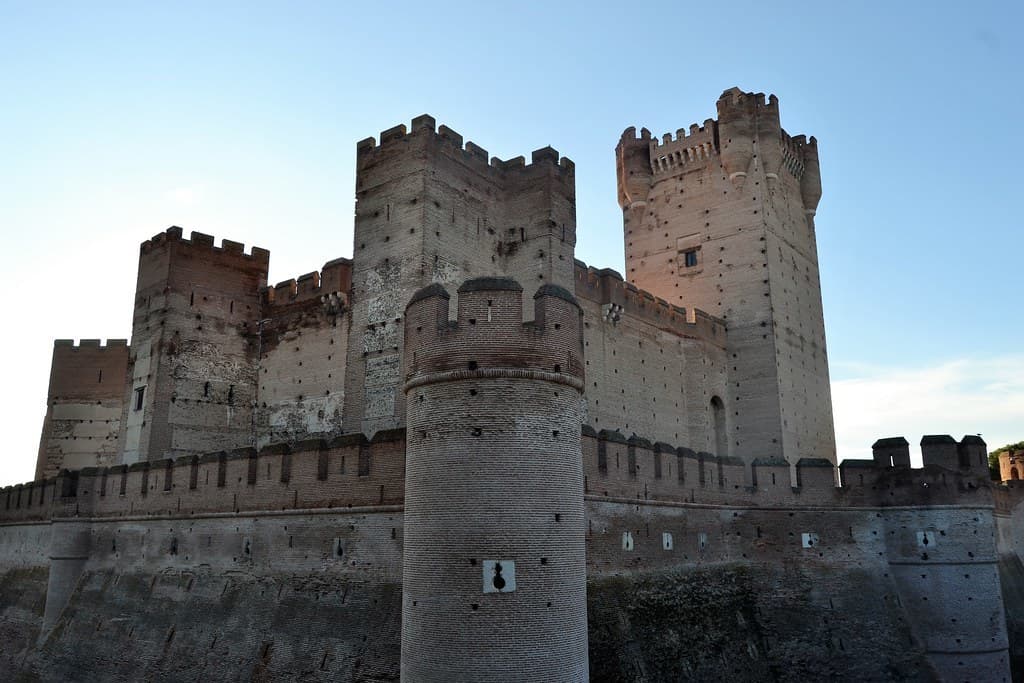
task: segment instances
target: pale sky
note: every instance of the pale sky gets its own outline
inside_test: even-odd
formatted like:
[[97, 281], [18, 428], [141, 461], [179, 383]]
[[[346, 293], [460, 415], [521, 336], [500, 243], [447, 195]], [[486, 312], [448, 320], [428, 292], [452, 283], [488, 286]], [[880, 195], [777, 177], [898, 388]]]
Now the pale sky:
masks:
[[875, 438], [903, 434], [915, 445], [924, 433], [981, 433], [991, 448], [1024, 438], [1024, 325], [1021, 301], [1024, 241], [1016, 178], [1024, 146], [1020, 3], [774, 3], [586, 2], [448, 3], [140, 3], [0, 2], [0, 268], [8, 285], [0, 348], [5, 367], [0, 409], [8, 426], [0, 469], [0, 485], [32, 479], [45, 403], [53, 338], [128, 338], [139, 243], [173, 224], [271, 250], [271, 283], [319, 268], [325, 261], [352, 253], [355, 142], [425, 112], [504, 159], [550, 144], [577, 163], [578, 258], [598, 267], [623, 268], [621, 212], [616, 202], [613, 149], [624, 127], [645, 126], [659, 135], [714, 116], [717, 96], [731, 86], [778, 95], [787, 132], [817, 136], [824, 194], [816, 218], [839, 457], [868, 457]]

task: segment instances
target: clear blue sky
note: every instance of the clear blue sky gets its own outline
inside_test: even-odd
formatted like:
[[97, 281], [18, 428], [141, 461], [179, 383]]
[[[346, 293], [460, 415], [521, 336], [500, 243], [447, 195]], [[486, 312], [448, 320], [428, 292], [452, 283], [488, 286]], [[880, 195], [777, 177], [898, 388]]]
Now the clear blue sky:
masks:
[[271, 281], [287, 279], [351, 252], [355, 142], [426, 111], [503, 159], [550, 144], [577, 162], [579, 259], [622, 269], [621, 213], [615, 198], [613, 147], [625, 126], [646, 126], [658, 135], [715, 116], [715, 98], [729, 86], [779, 95], [784, 128], [819, 139], [824, 193], [817, 218], [823, 292], [841, 456], [859, 457], [878, 435], [981, 432], [991, 446], [1024, 437], [1024, 326], [1021, 301], [1023, 244], [1018, 167], [1023, 153], [1021, 3], [749, 3], [365, 3], [72, 3], [0, 1], [0, 263], [7, 285], [0, 350], [6, 369], [0, 408], [7, 424], [0, 483], [28, 480], [34, 467], [53, 337], [128, 337], [138, 243], [172, 224], [271, 249]]

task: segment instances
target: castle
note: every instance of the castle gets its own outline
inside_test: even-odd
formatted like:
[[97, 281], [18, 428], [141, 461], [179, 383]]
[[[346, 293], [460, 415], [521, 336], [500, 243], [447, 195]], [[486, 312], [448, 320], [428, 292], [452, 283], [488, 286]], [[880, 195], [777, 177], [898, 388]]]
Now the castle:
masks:
[[0, 634], [12, 644], [3, 663], [11, 670], [49, 680], [80, 672], [107, 673], [119, 647], [136, 654], [114, 677], [223, 678], [243, 670], [254, 678], [440, 681], [860, 678], [1008, 680], [1020, 621], [1019, 489], [989, 484], [986, 445], [977, 437], [924, 436], [922, 470], [910, 469], [909, 443], [901, 437], [876, 440], [871, 461], [836, 461], [814, 218], [821, 192], [816, 140], [782, 130], [777, 98], [730, 89], [721, 95], [717, 117], [659, 138], [629, 127], [614, 149], [627, 264], [624, 275], [576, 261], [574, 164], [549, 147], [504, 162], [427, 115], [358, 143], [354, 256], [330, 260], [318, 271], [268, 287], [269, 252], [174, 227], [141, 244], [131, 340], [56, 341], [35, 481], [0, 490]]

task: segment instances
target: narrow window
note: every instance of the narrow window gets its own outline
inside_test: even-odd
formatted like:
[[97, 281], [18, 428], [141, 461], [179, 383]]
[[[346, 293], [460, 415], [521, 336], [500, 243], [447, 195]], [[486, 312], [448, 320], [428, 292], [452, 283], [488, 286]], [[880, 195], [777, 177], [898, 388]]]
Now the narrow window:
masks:
[[145, 386], [135, 388], [134, 397], [134, 411], [141, 411], [143, 407], [144, 394], [145, 390]]
[[102, 383], [103, 375], [103, 374], [102, 370], [99, 370], [98, 373], [98, 383]]
[[684, 267], [694, 267], [698, 265], [697, 250], [689, 250], [684, 252]]
[[710, 403], [715, 440], [716, 455], [723, 456], [728, 455], [726, 426], [724, 405], [722, 401], [718, 396], [713, 396]]
[[209, 395], [210, 383], [208, 380], [204, 385], [204, 397], [208, 397]]

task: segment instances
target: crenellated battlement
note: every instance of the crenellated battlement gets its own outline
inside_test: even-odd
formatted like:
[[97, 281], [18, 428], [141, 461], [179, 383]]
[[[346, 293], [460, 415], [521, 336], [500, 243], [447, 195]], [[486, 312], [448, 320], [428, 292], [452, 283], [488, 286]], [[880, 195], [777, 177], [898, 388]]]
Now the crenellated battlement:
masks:
[[539, 170], [553, 168], [561, 175], [573, 178], [576, 165], [567, 157], [561, 157], [557, 151], [549, 146], [533, 151], [529, 164], [523, 155], [506, 160], [489, 156], [487, 150], [472, 142], [463, 142], [463, 136], [445, 125], [436, 126], [435, 117], [425, 114], [413, 119], [409, 128], [401, 124], [383, 131], [379, 135], [379, 145], [375, 138], [369, 137], [357, 142], [357, 157], [361, 165], [380, 152], [391, 152], [422, 136], [429, 136], [433, 142], [454, 152], [465, 164], [473, 166], [481, 173], [502, 175], [523, 173], [529, 175]]
[[702, 165], [717, 155], [717, 135], [716, 122], [712, 119], [707, 119], [702, 126], [695, 123], [690, 125], [689, 130], [679, 129], [674, 137], [669, 133], [664, 134], [660, 141], [656, 138], [652, 138], [649, 144], [649, 151], [651, 172], [655, 174], [678, 171], [683, 167], [698, 164]]
[[313, 271], [292, 279], [287, 280], [261, 290], [262, 305], [274, 309], [316, 299], [326, 305], [331, 305], [337, 308], [346, 306], [351, 289], [352, 275], [352, 260], [345, 258], [338, 258], [326, 263], [320, 271]]
[[140, 246], [140, 254], [146, 254], [171, 244], [186, 245], [193, 248], [207, 250], [213, 253], [240, 257], [261, 264], [269, 264], [269, 250], [258, 247], [252, 247], [251, 252], [245, 253], [245, 244], [226, 239], [221, 239], [221, 246], [215, 246], [215, 237], [195, 231], [191, 231], [189, 239], [182, 239], [183, 229], [177, 226], [172, 226], [163, 233], [159, 233], [150, 239], [143, 242]]
[[[371, 441], [359, 434], [348, 434], [332, 439], [273, 444], [260, 449], [246, 448], [125, 465], [62, 471], [56, 476], [0, 488], [0, 523], [82, 516], [168, 515], [185, 517], [198, 513], [402, 504], [404, 487], [405, 430], [380, 431]], [[747, 466], [742, 460], [608, 430], [598, 431], [586, 424], [581, 426], [583, 464], [588, 498], [746, 507], [878, 507], [948, 505], [992, 505], [993, 487], [1001, 493], [1000, 503], [1007, 511], [1024, 499], [1023, 485], [995, 486], [988, 479], [987, 469], [979, 466], [946, 466], [934, 460], [941, 447], [984, 449], [984, 442], [972, 435], [958, 443], [950, 437], [927, 437], [921, 451], [926, 463], [919, 469], [868, 460], [844, 460], [837, 469], [825, 458], [803, 458], [793, 466], [779, 458], [756, 458]], [[438, 295], [433, 293], [419, 300], [431, 302]]]
[[210, 513], [386, 505], [401, 504], [404, 493], [404, 430], [379, 431], [371, 440], [360, 434], [347, 434], [328, 441], [316, 440], [268, 445], [260, 450], [246, 448], [108, 467], [90, 467], [79, 470], [62, 470], [57, 476], [0, 489], [0, 523], [72, 517], [185, 516]]
[[514, 279], [502, 277], [487, 277], [468, 280], [458, 288], [457, 319], [448, 321], [449, 293], [436, 283], [418, 291], [407, 305], [405, 319], [405, 367], [406, 389], [437, 373], [462, 372], [484, 376], [491, 371], [541, 371], [581, 389], [584, 370], [580, 317], [581, 310], [573, 295], [560, 287], [549, 284], [541, 286], [534, 295], [534, 321], [523, 323], [523, 288]]
[[698, 309], [676, 306], [625, 281], [619, 273], [612, 269], [596, 269], [576, 259], [575, 264], [575, 292], [577, 297], [600, 304], [607, 320], [615, 323], [624, 312], [656, 325], [660, 329], [676, 333], [686, 337], [700, 339], [724, 348], [727, 340], [727, 329], [725, 321]]
[[56, 339], [54, 342], [55, 351], [58, 347], [63, 350], [81, 350], [86, 349], [95, 350], [122, 349], [127, 347], [128, 343], [126, 339], [108, 339], [104, 342], [99, 339], [80, 339], [77, 344], [74, 339]]

